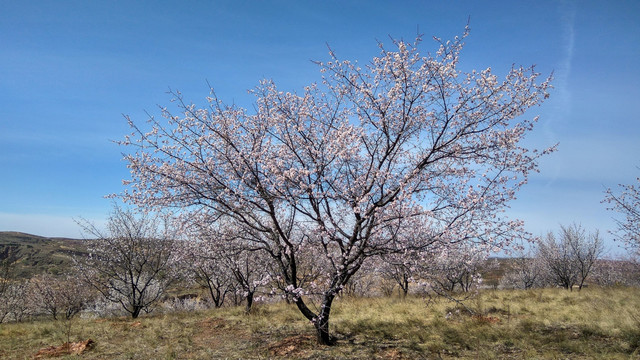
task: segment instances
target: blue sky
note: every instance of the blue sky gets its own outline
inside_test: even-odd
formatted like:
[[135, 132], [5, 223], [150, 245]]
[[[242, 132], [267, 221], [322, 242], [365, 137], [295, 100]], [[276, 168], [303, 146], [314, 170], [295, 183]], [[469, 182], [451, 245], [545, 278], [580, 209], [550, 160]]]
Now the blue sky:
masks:
[[82, 217], [101, 223], [112, 205], [102, 196], [122, 191], [121, 180], [129, 176], [120, 154], [123, 150], [111, 142], [129, 133], [123, 113], [142, 123], [149, 113], [158, 115], [158, 105], [169, 104], [168, 88], [182, 91], [187, 99], [203, 105], [209, 80], [222, 100], [249, 107], [253, 98], [246, 93], [264, 78], [273, 79], [281, 89], [294, 90], [319, 79], [318, 68], [309, 60], [327, 60], [327, 44], [342, 58], [365, 62], [378, 53], [376, 41], [389, 42], [389, 36], [412, 40], [418, 31], [425, 34], [424, 51], [433, 50], [432, 34], [445, 39], [461, 34], [470, 17], [471, 32], [462, 55], [463, 69], [492, 67], [495, 72], [504, 73], [512, 64], [537, 65], [538, 72], [555, 74], [553, 95], [542, 107], [532, 109], [542, 117], [538, 127], [526, 142], [539, 149], [560, 142], [559, 150], [541, 162], [541, 173], [534, 176], [507, 213], [524, 219], [530, 232], [538, 235], [574, 221], [590, 230], [599, 229], [610, 239], [606, 231], [615, 227], [610, 214], [600, 202], [605, 188], [631, 182], [640, 174], [640, 49], [640, 2], [634, 1], [204, 1], [4, 1], [0, 15], [0, 230], [20, 231], [47, 236], [81, 237], [80, 229], [72, 219]]

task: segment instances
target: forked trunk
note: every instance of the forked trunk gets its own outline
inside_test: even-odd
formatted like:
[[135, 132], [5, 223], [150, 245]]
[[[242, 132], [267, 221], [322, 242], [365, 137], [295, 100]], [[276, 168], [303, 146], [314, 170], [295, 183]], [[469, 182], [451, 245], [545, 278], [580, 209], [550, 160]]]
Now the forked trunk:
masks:
[[139, 306], [137, 305], [133, 307], [133, 311], [131, 313], [132, 318], [135, 319], [138, 317], [142, 309], [142, 306]]
[[335, 345], [335, 339], [329, 333], [329, 323], [327, 317], [326, 321], [319, 320], [315, 326], [316, 328], [316, 332], [317, 340], [320, 345], [329, 345], [327, 346]]
[[305, 317], [312, 322], [316, 330], [316, 335], [318, 343], [322, 345], [335, 345], [335, 338], [330, 335], [329, 330], [329, 320], [331, 305], [335, 295], [325, 295], [322, 305], [320, 313], [317, 315], [309, 309], [301, 298], [294, 298], [294, 301], [298, 308]]
[[225, 299], [226, 292], [222, 291], [218, 288], [216, 288], [214, 293], [214, 288], [211, 286], [209, 286], [209, 292], [215, 307], [220, 308], [224, 302], [224, 297]]
[[317, 340], [319, 344], [324, 345], [335, 345], [336, 341], [334, 337], [330, 335], [329, 330], [329, 323], [331, 307], [334, 295], [325, 295], [319, 315], [315, 318], [314, 323], [316, 330]]

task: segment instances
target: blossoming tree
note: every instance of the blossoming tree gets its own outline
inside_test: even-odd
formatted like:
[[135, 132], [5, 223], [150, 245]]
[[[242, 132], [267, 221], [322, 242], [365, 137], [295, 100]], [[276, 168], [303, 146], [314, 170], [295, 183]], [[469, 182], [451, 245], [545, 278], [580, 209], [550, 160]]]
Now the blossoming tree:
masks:
[[606, 196], [604, 201], [612, 205], [609, 209], [617, 212], [623, 216], [623, 219], [615, 219], [618, 227], [616, 233], [617, 237], [623, 241], [633, 253], [636, 256], [640, 255], [640, 176], [636, 180], [637, 184], [620, 184], [618, 194], [611, 189], [607, 189]]
[[223, 305], [227, 295], [233, 291], [233, 275], [230, 270], [224, 262], [224, 253], [221, 248], [217, 243], [196, 237], [197, 240], [185, 241], [176, 242], [173, 256], [174, 270], [178, 272], [181, 278], [192, 284], [196, 284], [205, 289], [209, 294], [212, 305], [217, 308]]
[[569, 226], [561, 226], [561, 230], [557, 236], [550, 232], [547, 234], [546, 238], [539, 243], [538, 254], [547, 269], [549, 280], [554, 284], [562, 287], [568, 290], [573, 290], [573, 286], [577, 285], [579, 290], [582, 289], [588, 276], [593, 272], [594, 266], [604, 251], [604, 243], [597, 230], [593, 233], [586, 233], [582, 226], [577, 224], [573, 224]]
[[171, 264], [174, 242], [177, 238], [175, 229], [160, 215], [143, 214], [138, 216], [132, 211], [115, 206], [106, 224], [106, 230], [102, 230], [86, 220], [78, 223], [84, 228], [86, 234], [94, 239], [88, 241], [89, 256], [75, 258], [77, 269], [81, 278], [103, 295], [105, 299], [121, 305], [123, 309], [134, 318], [138, 317], [142, 311], [149, 312], [156, 303], [160, 301], [170, 283], [174, 280], [171, 275]]
[[[256, 100], [253, 112], [224, 104], [212, 91], [207, 108], [185, 102], [179, 92], [174, 94], [176, 109], [162, 108], [163, 119], [150, 118], [146, 126], [128, 119], [133, 132], [120, 143], [131, 149], [125, 157], [132, 176], [122, 197], [128, 202], [152, 209], [169, 207], [186, 215], [184, 219], [212, 224], [222, 218], [242, 229], [246, 247], [267, 252], [303, 316], [314, 324], [320, 344], [333, 344], [328, 328], [333, 299], [368, 257], [399, 251], [427, 249], [434, 244], [471, 242], [500, 247], [516, 232], [522, 232], [522, 222], [508, 219], [501, 213], [531, 172], [537, 170], [537, 158], [552, 149], [530, 150], [519, 144], [537, 120], [523, 117], [526, 110], [546, 99], [550, 79], [539, 81], [534, 68], [513, 67], [501, 81], [491, 70], [464, 72], [457, 68], [465, 36], [446, 42], [438, 40], [439, 48], [434, 54], [420, 54], [420, 37], [413, 43], [394, 40], [391, 51], [380, 43], [380, 54], [365, 65], [340, 59], [330, 51], [330, 61], [317, 63], [323, 76], [320, 83], [312, 84], [299, 93], [281, 92], [272, 81], [263, 81], [254, 91]], [[297, 254], [311, 250], [327, 272], [322, 283], [311, 282], [322, 295], [317, 307], [310, 306], [299, 281]]]

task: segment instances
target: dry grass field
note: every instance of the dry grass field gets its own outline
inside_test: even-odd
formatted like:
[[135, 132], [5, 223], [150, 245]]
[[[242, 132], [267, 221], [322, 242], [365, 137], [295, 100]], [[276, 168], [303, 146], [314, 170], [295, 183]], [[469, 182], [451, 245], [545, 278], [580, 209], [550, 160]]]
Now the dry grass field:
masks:
[[331, 330], [339, 339], [337, 346], [323, 347], [316, 345], [312, 326], [304, 320], [295, 307], [285, 303], [257, 305], [252, 314], [245, 315], [242, 308], [229, 307], [202, 311], [148, 315], [134, 320], [127, 318], [92, 319], [78, 318], [68, 323], [41, 320], [22, 323], [0, 324], [0, 359], [33, 359], [40, 349], [66, 342], [93, 339], [96, 346], [80, 355], [66, 355], [70, 359], [255, 359], [279, 358], [302, 359], [629, 359], [640, 358], [640, 288], [598, 288], [590, 287], [580, 292], [555, 289], [484, 291], [466, 304], [480, 315], [471, 316], [443, 298], [430, 303], [421, 298], [340, 298], [335, 302]]

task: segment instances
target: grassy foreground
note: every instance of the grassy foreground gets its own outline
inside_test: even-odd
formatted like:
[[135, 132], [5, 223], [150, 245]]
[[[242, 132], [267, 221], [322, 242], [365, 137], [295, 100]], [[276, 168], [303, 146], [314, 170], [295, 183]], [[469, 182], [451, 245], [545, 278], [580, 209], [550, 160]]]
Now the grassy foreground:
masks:
[[[640, 359], [640, 288], [587, 288], [580, 292], [569, 292], [558, 289], [485, 291], [467, 304], [484, 315], [470, 316], [449, 301], [441, 300], [429, 303], [420, 298], [399, 299], [395, 298], [367, 299], [340, 298], [334, 304], [331, 332], [340, 339], [335, 347], [321, 347], [316, 345], [311, 324], [304, 320], [295, 307], [284, 303], [256, 306], [253, 314], [244, 316], [242, 308], [228, 308], [195, 312], [151, 315], [134, 320], [126, 318], [94, 319], [76, 319], [71, 322], [70, 341], [93, 339], [96, 345], [93, 349], [79, 356], [67, 356], [74, 359], [263, 359], [268, 358], [353, 359], [441, 359], [456, 358], [479, 359]], [[35, 321], [25, 323], [0, 325], [0, 359], [32, 359], [39, 349], [53, 345], [60, 345], [67, 340], [67, 328], [64, 321]]]

